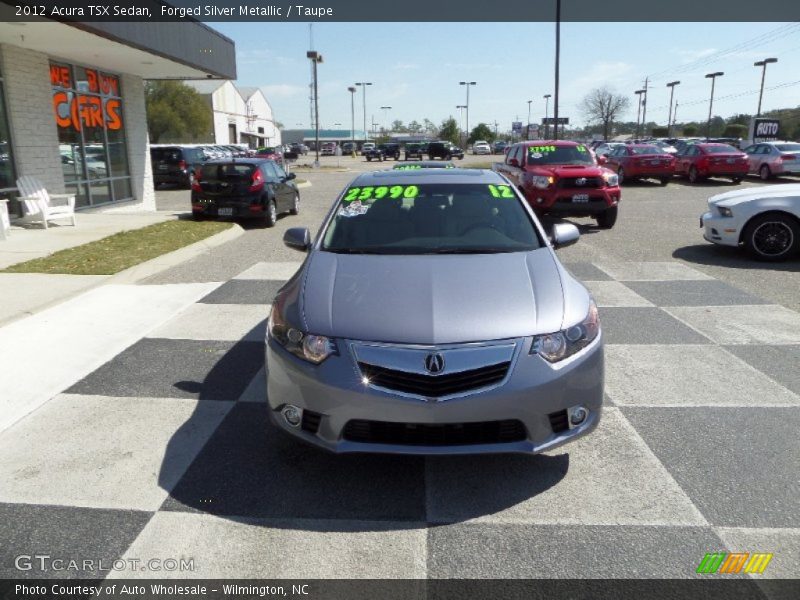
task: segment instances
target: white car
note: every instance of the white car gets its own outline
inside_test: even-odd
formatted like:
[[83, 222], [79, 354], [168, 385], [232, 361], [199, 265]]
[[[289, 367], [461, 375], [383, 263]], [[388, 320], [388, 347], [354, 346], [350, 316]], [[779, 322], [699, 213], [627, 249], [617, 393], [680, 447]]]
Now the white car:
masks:
[[472, 147], [473, 154], [478, 155], [486, 154], [487, 155], [492, 153], [490, 145], [485, 141], [478, 141], [473, 144], [473, 149]]
[[736, 247], [743, 245], [757, 260], [778, 261], [787, 259], [800, 252], [800, 184], [780, 184], [769, 186], [743, 189], [713, 196], [708, 199], [709, 211], [702, 215], [700, 222], [706, 240], [713, 243]]
[[374, 150], [376, 146], [376, 144], [371, 142], [366, 142], [362, 145], [361, 154], [364, 155], [367, 151]]

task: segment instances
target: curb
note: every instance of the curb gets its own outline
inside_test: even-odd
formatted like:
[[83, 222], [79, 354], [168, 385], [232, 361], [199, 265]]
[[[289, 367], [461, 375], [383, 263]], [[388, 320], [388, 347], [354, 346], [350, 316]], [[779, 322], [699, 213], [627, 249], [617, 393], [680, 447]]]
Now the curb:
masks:
[[197, 242], [131, 267], [109, 277], [103, 284], [127, 284], [136, 282], [196, 257], [215, 247], [219, 246], [237, 238], [245, 232], [239, 224], [235, 224], [226, 230]]
[[306, 180], [304, 182], [300, 183], [297, 184], [298, 189], [303, 189], [307, 188], [312, 187], [312, 183], [310, 181]]

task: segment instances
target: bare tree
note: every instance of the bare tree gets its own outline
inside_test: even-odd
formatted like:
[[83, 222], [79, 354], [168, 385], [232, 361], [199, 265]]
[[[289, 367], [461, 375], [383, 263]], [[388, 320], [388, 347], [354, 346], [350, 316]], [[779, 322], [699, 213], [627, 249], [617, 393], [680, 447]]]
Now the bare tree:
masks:
[[580, 110], [587, 117], [590, 122], [602, 123], [604, 139], [609, 139], [610, 132], [612, 123], [622, 114], [628, 109], [630, 102], [628, 98], [622, 95], [617, 94], [605, 87], [601, 87], [593, 90], [585, 96], [580, 105]]

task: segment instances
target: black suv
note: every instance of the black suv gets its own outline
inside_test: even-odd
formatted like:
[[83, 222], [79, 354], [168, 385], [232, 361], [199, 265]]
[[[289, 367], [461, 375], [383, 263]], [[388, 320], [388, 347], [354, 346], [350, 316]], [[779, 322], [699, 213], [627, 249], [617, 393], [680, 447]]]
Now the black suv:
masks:
[[464, 159], [464, 151], [450, 142], [445, 141], [429, 142], [427, 151], [429, 160], [440, 159], [450, 160], [453, 158]]
[[296, 215], [299, 211], [299, 194], [294, 173], [287, 174], [279, 164], [272, 160], [253, 158], [232, 160], [218, 160], [206, 162], [197, 172], [192, 187], [191, 198], [192, 212], [194, 219], [201, 219], [205, 217], [256, 218], [263, 219], [267, 227], [275, 226], [278, 213], [287, 212]]
[[405, 145], [405, 149], [404, 160], [409, 160], [413, 158], [420, 159], [420, 160], [424, 159], [424, 156], [427, 149], [427, 145], [420, 143], [410, 143]]
[[392, 158], [395, 160], [399, 160], [401, 155], [401, 146], [397, 143], [387, 143], [381, 144], [378, 147], [383, 149], [384, 155], [386, 159]]
[[376, 160], [381, 161], [385, 160], [387, 158], [384, 145], [381, 144], [377, 146], [366, 150], [362, 150], [362, 154], [366, 159], [368, 161]]
[[177, 184], [188, 189], [192, 185], [195, 170], [208, 159], [202, 148], [177, 145], [173, 146], [158, 146], [150, 148], [154, 187], [162, 184]]

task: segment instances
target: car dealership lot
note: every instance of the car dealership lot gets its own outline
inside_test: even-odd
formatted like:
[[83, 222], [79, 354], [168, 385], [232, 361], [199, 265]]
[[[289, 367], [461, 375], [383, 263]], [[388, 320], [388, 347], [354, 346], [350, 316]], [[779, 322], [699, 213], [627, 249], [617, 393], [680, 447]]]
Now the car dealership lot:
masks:
[[[246, 224], [246, 235], [141, 283], [147, 286], [206, 286], [170, 318], [148, 325], [129, 347], [102, 357], [47, 404], [0, 434], [0, 529], [3, 576], [90, 577], [98, 572], [17, 571], [13, 557], [38, 551], [66, 558], [194, 557], [195, 572], [115, 571], [114, 576], [289, 577], [692, 577], [705, 553], [725, 550], [775, 553], [763, 577], [793, 577], [800, 562], [800, 490], [798, 486], [800, 380], [796, 371], [800, 356], [800, 259], [778, 264], [755, 263], [742, 253], [706, 243], [697, 224], [708, 196], [734, 187], [724, 182], [691, 186], [677, 179], [666, 187], [644, 183], [624, 186], [619, 219], [613, 230], [598, 230], [590, 219], [576, 219], [585, 233], [577, 245], [557, 252], [564, 263], [596, 295], [605, 335], [607, 405], [598, 431], [564, 448], [540, 456], [438, 457], [332, 456], [284, 438], [265, 427], [263, 339], [269, 300], [303, 258], [279, 241], [287, 227], [308, 226], [315, 232], [335, 197], [355, 172], [299, 174], [313, 185], [303, 190], [300, 216], [283, 216], [273, 230]], [[187, 190], [158, 192], [161, 207], [189, 210]], [[343, 157], [322, 160], [359, 170], [391, 167]], [[459, 166], [487, 159], [468, 156]]]

